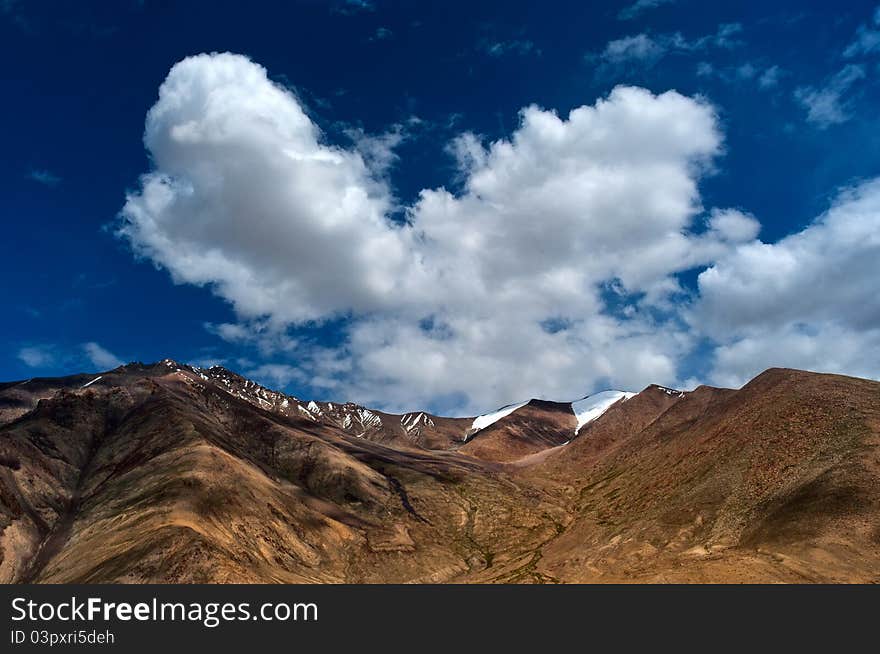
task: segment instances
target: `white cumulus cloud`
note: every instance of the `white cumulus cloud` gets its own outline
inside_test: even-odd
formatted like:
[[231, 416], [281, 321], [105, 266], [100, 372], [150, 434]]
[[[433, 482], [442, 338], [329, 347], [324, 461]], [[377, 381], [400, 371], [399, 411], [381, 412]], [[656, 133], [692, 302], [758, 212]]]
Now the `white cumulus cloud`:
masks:
[[289, 91], [268, 80], [265, 69], [239, 55], [221, 54], [190, 57], [175, 65], [160, 89], [159, 100], [148, 113], [144, 140], [157, 169], [141, 177], [141, 191], [130, 195], [123, 209], [120, 231], [134, 245], [137, 252], [169, 271], [176, 282], [211, 286], [244, 317], [271, 316], [282, 323], [315, 320], [341, 312], [373, 310], [384, 305], [409, 265], [406, 237], [385, 218], [391, 202], [388, 187], [376, 180], [361, 153], [324, 144], [321, 133]]
[[841, 193], [827, 212], [801, 231], [772, 244], [756, 241], [740, 244], [699, 276], [699, 297], [692, 324], [722, 344], [716, 354], [714, 378], [717, 382], [737, 385], [768, 366], [779, 365], [876, 377], [880, 371], [880, 294], [877, 287], [880, 276], [880, 180], [873, 180]]
[[[676, 384], [681, 360], [706, 333], [726, 346], [737, 336], [713, 331], [724, 322], [724, 295], [737, 292], [713, 279], [735, 279], [739, 258], [768, 246], [755, 241], [761, 225], [740, 209], [704, 209], [697, 185], [723, 147], [715, 109], [703, 99], [624, 86], [563, 116], [535, 105], [521, 110], [519, 125], [509, 137], [488, 143], [477, 134], [461, 133], [448, 148], [458, 162], [461, 191], [425, 188], [399, 222], [388, 218], [397, 207], [383, 173], [394, 160], [395, 131], [376, 138], [357, 132], [352, 149], [330, 144], [290, 91], [271, 82], [263, 68], [240, 55], [216, 54], [191, 57], [173, 66], [147, 119], [145, 142], [155, 165], [121, 210], [119, 232], [138, 254], [167, 270], [178, 283], [208, 285], [236, 309], [238, 323], [208, 326], [217, 336], [236, 343], [251, 342], [272, 361], [252, 367], [263, 379], [307, 384], [318, 393], [391, 408], [423, 408], [468, 413], [535, 396], [570, 400], [607, 385], [637, 389], [651, 382]], [[699, 284], [704, 296], [685, 317], [677, 273], [710, 265]], [[342, 317], [341, 343], [332, 347], [302, 336], [314, 324]], [[716, 39], [736, 33], [724, 28]], [[709, 327], [685, 323], [704, 319]]]

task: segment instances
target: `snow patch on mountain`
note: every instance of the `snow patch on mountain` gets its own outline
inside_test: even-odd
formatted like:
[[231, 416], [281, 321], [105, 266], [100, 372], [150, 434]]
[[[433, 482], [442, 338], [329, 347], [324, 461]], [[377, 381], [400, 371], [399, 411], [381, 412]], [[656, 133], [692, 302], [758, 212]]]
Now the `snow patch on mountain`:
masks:
[[400, 421], [403, 428], [408, 434], [415, 430], [419, 430], [422, 428], [433, 427], [435, 424], [432, 418], [423, 412], [417, 413], [407, 413], [402, 416]]
[[656, 385], [657, 389], [671, 396], [680, 398], [685, 396], [686, 392], [680, 390], [662, 386]]
[[471, 426], [470, 433], [474, 433], [487, 427], [529, 403], [527, 401], [519, 403], [505, 406], [492, 413], [481, 415], [475, 418]]
[[613, 390], [609, 390], [600, 392], [577, 401], [572, 402], [572, 409], [578, 422], [574, 432], [576, 436], [581, 428], [587, 424], [595, 420], [605, 413], [610, 407], [619, 401], [624, 401], [636, 395], [636, 393]]
[[357, 414], [361, 424], [365, 428], [371, 427], [376, 428], [380, 427], [382, 424], [381, 418], [370, 410], [363, 408], [357, 408]]

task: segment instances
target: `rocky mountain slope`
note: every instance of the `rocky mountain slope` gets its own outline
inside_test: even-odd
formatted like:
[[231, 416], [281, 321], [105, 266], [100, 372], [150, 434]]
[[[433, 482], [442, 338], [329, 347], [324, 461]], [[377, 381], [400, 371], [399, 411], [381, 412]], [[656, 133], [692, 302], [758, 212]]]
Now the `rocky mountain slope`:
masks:
[[638, 393], [609, 392], [573, 403], [533, 400], [474, 418], [446, 418], [422, 412], [394, 415], [349, 403], [307, 401], [273, 391], [223, 368], [201, 369], [166, 360], [153, 365], [131, 364], [100, 374], [0, 384], [0, 579], [4, 582], [517, 582], [695, 581], [880, 582], [880, 382], [772, 368], [738, 391], [703, 387], [687, 393], [652, 385]]

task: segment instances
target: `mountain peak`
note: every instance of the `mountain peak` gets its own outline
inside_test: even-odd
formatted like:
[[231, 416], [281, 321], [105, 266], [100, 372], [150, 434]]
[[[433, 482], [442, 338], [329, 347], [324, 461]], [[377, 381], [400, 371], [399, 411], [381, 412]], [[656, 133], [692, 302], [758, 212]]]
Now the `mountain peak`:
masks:
[[586, 397], [580, 400], [572, 402], [572, 409], [578, 422], [574, 432], [576, 436], [584, 426], [596, 420], [615, 404], [621, 401], [625, 401], [637, 394], [635, 393], [616, 390], [606, 390]]

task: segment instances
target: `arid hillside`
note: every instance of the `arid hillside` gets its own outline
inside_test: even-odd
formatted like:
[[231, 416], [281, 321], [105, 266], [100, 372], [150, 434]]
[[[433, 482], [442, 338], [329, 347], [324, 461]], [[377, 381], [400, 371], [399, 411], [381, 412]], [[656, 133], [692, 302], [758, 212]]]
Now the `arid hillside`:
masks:
[[738, 391], [705, 387], [686, 393], [653, 385], [578, 414], [579, 403], [530, 401], [475, 418], [446, 418], [421, 412], [394, 415], [348, 403], [305, 401], [270, 390], [222, 368], [201, 369], [166, 360], [153, 365], [131, 364], [100, 374], [0, 384], [0, 581], [11, 582], [331, 582], [865, 582], [880, 582], [880, 382], [772, 368]]

